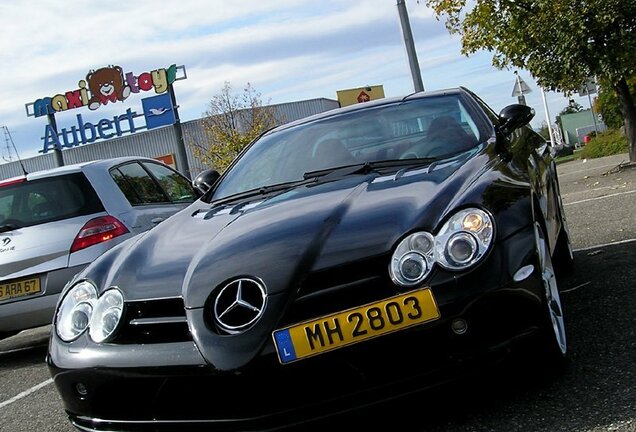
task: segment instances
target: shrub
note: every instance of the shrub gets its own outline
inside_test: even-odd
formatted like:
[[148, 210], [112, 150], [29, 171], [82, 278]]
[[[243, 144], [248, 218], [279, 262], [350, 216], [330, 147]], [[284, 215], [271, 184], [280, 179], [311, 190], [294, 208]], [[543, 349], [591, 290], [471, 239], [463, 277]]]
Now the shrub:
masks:
[[628, 144], [625, 136], [618, 130], [610, 130], [610, 131], [599, 133], [597, 137], [592, 137], [590, 141], [582, 148], [582, 158], [596, 158], [616, 154], [625, 153], [629, 151]]

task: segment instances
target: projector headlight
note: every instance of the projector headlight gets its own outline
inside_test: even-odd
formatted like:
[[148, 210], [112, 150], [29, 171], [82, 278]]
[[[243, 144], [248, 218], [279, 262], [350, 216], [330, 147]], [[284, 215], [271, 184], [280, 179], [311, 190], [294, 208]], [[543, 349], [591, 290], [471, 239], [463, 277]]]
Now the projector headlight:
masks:
[[89, 334], [92, 340], [97, 343], [104, 342], [114, 333], [118, 326], [122, 315], [124, 302], [122, 293], [116, 288], [111, 288], [104, 292], [100, 297], [95, 306], [91, 320]]
[[435, 262], [449, 270], [462, 270], [473, 266], [485, 256], [493, 240], [494, 227], [491, 216], [485, 211], [475, 208], [467, 208], [457, 212], [446, 222], [435, 236], [423, 231], [414, 233], [404, 238], [397, 246], [392, 256], [389, 268], [390, 276], [394, 283], [402, 286], [409, 287], [419, 284], [429, 275]]
[[474, 208], [468, 208], [455, 213], [444, 225], [435, 237], [435, 257], [441, 266], [451, 270], [462, 270], [475, 264], [486, 254], [493, 240], [493, 223], [491, 218], [485, 211]]
[[426, 232], [418, 232], [408, 236], [399, 243], [392, 257], [389, 271], [392, 280], [396, 283], [403, 286], [413, 286], [421, 282], [429, 273], [434, 262], [434, 239], [432, 235]]
[[94, 304], [97, 299], [97, 290], [93, 284], [87, 281], [81, 281], [73, 286], [65, 295], [58, 309], [55, 322], [57, 335], [65, 342], [73, 341], [85, 331], [91, 320]]

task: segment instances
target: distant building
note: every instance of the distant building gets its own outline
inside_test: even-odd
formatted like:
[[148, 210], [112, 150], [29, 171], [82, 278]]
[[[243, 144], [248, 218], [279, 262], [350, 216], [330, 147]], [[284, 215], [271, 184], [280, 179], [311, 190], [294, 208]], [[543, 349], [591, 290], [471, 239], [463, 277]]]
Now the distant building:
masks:
[[[577, 147], [583, 144], [584, 137], [595, 130], [593, 114], [591, 109], [587, 109], [579, 112], [561, 115], [560, 117], [562, 129], [562, 134], [566, 145]], [[607, 127], [601, 119], [597, 118], [596, 121], [596, 126], [599, 132], [606, 131]]]
[[[63, 150], [64, 163], [68, 165], [74, 163], [120, 156], [145, 156], [159, 159], [175, 167], [174, 161], [176, 152], [177, 139], [174, 127], [167, 126], [159, 128], [106, 140], [83, 145]], [[293, 121], [339, 107], [339, 101], [323, 98], [314, 99], [270, 105], [277, 117], [287, 123]], [[192, 176], [207, 168], [194, 158], [188, 143], [207, 139], [202, 126], [202, 119], [199, 119], [181, 123], [185, 142], [188, 162]], [[31, 158], [22, 161], [28, 173], [56, 167], [55, 153], [51, 151], [45, 154]], [[18, 161], [0, 164], [0, 180], [20, 175], [23, 173]]]

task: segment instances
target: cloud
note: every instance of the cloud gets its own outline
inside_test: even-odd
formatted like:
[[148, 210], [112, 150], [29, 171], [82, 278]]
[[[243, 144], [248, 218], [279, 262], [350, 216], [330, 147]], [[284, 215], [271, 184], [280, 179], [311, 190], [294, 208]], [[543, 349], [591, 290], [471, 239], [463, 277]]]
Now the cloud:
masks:
[[[0, 3], [3, 24], [0, 28], [0, 50], [2, 54], [3, 78], [0, 84], [0, 125], [8, 125], [18, 147], [32, 152], [39, 150], [45, 119], [26, 118], [24, 104], [39, 98], [75, 89], [88, 70], [114, 63], [136, 74], [175, 63], [186, 66], [188, 79], [174, 84], [183, 121], [200, 117], [212, 96], [228, 81], [238, 90], [249, 81], [267, 102], [278, 103], [318, 97], [335, 98], [337, 90], [365, 85], [384, 84], [386, 95], [395, 96], [412, 92], [412, 83], [395, 0], [326, 0], [319, 2], [304, 0], [246, 0], [220, 1], [180, 0], [176, 2], [137, 1], [118, 3], [115, 8], [90, 0], [34, 0]], [[475, 91], [484, 90], [485, 96], [497, 105], [513, 101], [508, 97], [513, 75], [492, 69], [488, 53], [466, 58], [460, 54], [460, 43], [457, 37], [448, 34], [442, 22], [438, 22], [425, 4], [408, 1], [407, 5], [425, 87], [429, 90], [469, 84]], [[91, 112], [81, 110], [86, 119], [108, 117], [120, 112], [121, 104]], [[60, 127], [73, 122], [75, 113], [62, 113], [57, 116]], [[140, 104], [138, 95], [129, 99], [127, 107]]]

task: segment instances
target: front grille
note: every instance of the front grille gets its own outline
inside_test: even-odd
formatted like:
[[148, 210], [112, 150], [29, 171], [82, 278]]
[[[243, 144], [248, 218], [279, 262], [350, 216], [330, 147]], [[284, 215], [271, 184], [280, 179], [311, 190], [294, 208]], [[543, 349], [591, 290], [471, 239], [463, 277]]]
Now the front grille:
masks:
[[133, 343], [137, 344], [148, 343], [162, 343], [192, 341], [187, 322], [183, 300], [181, 297], [156, 300], [127, 302], [122, 320], [122, 326], [113, 342], [123, 344]]

